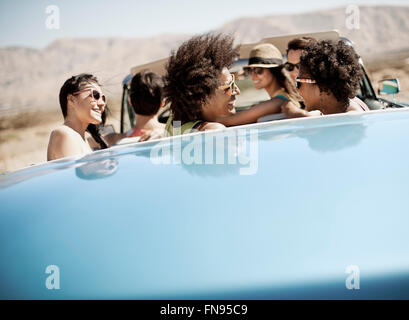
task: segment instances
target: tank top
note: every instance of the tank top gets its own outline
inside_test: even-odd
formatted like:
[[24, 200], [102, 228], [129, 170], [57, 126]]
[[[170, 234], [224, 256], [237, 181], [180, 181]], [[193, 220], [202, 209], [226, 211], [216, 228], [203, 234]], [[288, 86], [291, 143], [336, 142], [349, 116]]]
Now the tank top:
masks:
[[170, 136], [177, 135], [173, 133], [175, 130], [179, 131], [178, 133], [182, 134], [186, 134], [191, 132], [201, 124], [204, 124], [205, 122], [201, 120], [191, 121], [183, 124], [180, 128], [176, 128], [176, 130], [173, 126], [173, 115], [171, 114], [167, 121], [165, 128], [165, 130], [166, 136]]
[[278, 90], [277, 90], [270, 99], [277, 98], [279, 98], [285, 101], [290, 101], [294, 103], [297, 106], [301, 108], [299, 101], [298, 101], [292, 97], [282, 88]]

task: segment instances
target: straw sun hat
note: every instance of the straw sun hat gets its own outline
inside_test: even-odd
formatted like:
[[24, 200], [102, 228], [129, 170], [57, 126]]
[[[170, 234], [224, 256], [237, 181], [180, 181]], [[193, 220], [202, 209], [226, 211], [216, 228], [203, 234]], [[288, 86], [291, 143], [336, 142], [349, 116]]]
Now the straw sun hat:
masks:
[[268, 43], [263, 43], [265, 44], [260, 44], [254, 47], [251, 51], [249, 56], [248, 65], [244, 67], [244, 69], [254, 67], [271, 68], [279, 66], [283, 63], [282, 55], [278, 48], [273, 45]]

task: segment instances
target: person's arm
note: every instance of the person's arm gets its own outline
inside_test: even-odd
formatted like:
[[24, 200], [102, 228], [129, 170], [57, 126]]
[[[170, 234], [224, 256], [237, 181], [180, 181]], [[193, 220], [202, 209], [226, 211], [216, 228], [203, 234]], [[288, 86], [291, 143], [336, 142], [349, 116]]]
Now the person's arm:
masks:
[[304, 117], [315, 116], [320, 115], [316, 112], [309, 112], [300, 108], [292, 102], [291, 101], [287, 101], [281, 105], [281, 112], [284, 114], [287, 119], [293, 118]]
[[141, 142], [150, 140], [154, 140], [163, 138], [165, 135], [165, 129], [163, 128], [158, 128], [156, 129], [147, 131], [141, 136], [139, 141]]
[[253, 106], [249, 109], [239, 112], [231, 116], [217, 120], [221, 123], [226, 126], [242, 125], [245, 124], [254, 123], [261, 117], [270, 114], [281, 113], [281, 107], [283, 100], [278, 98], [270, 100], [265, 101]]
[[49, 142], [47, 150], [47, 161], [49, 161], [65, 157], [77, 155], [82, 154], [82, 148], [76, 143], [71, 138], [68, 132], [64, 130], [60, 129], [56, 129], [51, 133]]
[[115, 133], [110, 133], [106, 135], [103, 137], [104, 141], [108, 144], [108, 147], [110, 147], [115, 144], [120, 140], [126, 137], [126, 133], [117, 133], [113, 132]]

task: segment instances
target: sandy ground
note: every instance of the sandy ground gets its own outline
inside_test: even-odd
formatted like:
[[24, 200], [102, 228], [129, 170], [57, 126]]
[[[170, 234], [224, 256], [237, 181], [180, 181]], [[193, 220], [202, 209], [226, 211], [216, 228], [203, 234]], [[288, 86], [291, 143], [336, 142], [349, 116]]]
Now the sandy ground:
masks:
[[14, 129], [8, 129], [1, 132], [2, 138], [7, 140], [0, 144], [0, 171], [11, 171], [28, 166], [32, 164], [37, 164], [46, 161], [46, 153], [50, 132], [57, 126], [61, 124], [61, 121], [54, 121], [49, 123], [26, 128]]
[[[56, 127], [62, 124], [62, 117], [54, 115], [47, 120], [42, 118], [39, 124], [35, 125], [35, 121], [26, 121], [32, 125], [19, 124], [19, 128], [14, 128], [0, 129], [0, 172], [10, 171], [14, 171], [34, 164], [38, 164], [46, 161], [46, 152], [50, 133]], [[401, 93], [395, 97], [398, 100], [409, 102], [409, 66], [408, 64], [399, 68], [389, 68], [368, 72], [375, 89], [378, 80], [393, 77], [398, 77], [401, 85]], [[111, 109], [112, 114], [106, 123], [113, 124], [116, 131], [119, 131], [120, 108], [118, 103], [115, 109]]]
[[[48, 120], [44, 120], [37, 125], [32, 125], [16, 129], [12, 128], [3, 130], [0, 131], [0, 172], [13, 171], [35, 164], [46, 162], [48, 141], [51, 131], [63, 123], [62, 116], [61, 118], [53, 116]], [[107, 124], [112, 124], [117, 132], [119, 130], [119, 122], [120, 116], [119, 111], [115, 111], [107, 122]]]

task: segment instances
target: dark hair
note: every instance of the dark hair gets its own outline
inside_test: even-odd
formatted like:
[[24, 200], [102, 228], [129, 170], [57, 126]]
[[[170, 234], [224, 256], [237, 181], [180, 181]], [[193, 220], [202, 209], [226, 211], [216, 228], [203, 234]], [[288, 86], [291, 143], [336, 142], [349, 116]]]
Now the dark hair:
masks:
[[130, 89], [130, 98], [132, 106], [136, 114], [145, 115], [149, 116], [157, 113], [161, 105], [163, 97], [163, 91], [164, 83], [162, 78], [157, 74], [153, 72], [149, 72], [144, 70], [134, 75], [131, 82]]
[[[63, 114], [64, 119], [67, 115], [67, 99], [68, 95], [79, 91], [83, 88], [88, 84], [94, 83], [100, 85], [96, 77], [90, 74], [82, 73], [66, 80], [60, 90], [59, 97], [60, 106]], [[101, 148], [103, 149], [107, 148], [107, 144], [103, 141], [99, 133], [99, 129], [101, 125], [88, 124], [87, 130], [98, 144], [100, 144]], [[101, 116], [102, 120], [101, 124], [105, 124], [106, 118], [106, 112], [109, 112], [106, 105], [104, 111]]]
[[293, 39], [288, 43], [287, 48], [286, 54], [288, 55], [288, 52], [291, 50], [302, 50], [312, 41], [316, 42], [318, 40], [312, 37], [304, 36], [305, 37], [301, 37]]
[[102, 138], [99, 132], [100, 128], [105, 125], [107, 114], [109, 110], [106, 104], [105, 108], [101, 116], [102, 120], [100, 124], [96, 125], [97, 124], [89, 124], [86, 130], [90, 133], [94, 140], [100, 145], [101, 149], [105, 149], [109, 147], [108, 146], [104, 140]]
[[289, 94], [293, 99], [297, 101], [301, 101], [302, 99], [303, 98], [299, 95], [297, 90], [292, 80], [288, 71], [284, 66], [283, 64], [277, 67], [269, 68], [268, 69], [271, 73], [278, 83], [280, 87], [284, 88], [284, 89], [288, 95]]
[[167, 66], [167, 82], [165, 86], [165, 90], [167, 98], [171, 104], [170, 107], [174, 115], [174, 120], [179, 120], [183, 123], [200, 119], [202, 118], [201, 108], [202, 104], [206, 102], [220, 84], [219, 78], [224, 67], [230, 67], [237, 53], [233, 50], [233, 37], [220, 34], [215, 35], [209, 34], [196, 36], [183, 43], [175, 53], [173, 50]]
[[316, 82], [319, 87], [321, 92], [332, 92], [336, 99], [340, 102], [344, 103], [346, 109], [349, 103], [349, 99], [355, 97], [359, 87], [363, 74], [361, 66], [359, 62], [359, 57], [351, 46], [346, 44], [342, 41], [335, 42], [328, 40], [317, 42], [312, 42], [308, 44], [300, 58], [300, 62], [302, 73], [307, 75]]
[[67, 115], [67, 99], [68, 95], [79, 91], [83, 88], [88, 84], [94, 83], [99, 85], [97, 78], [90, 74], [83, 73], [72, 77], [66, 80], [60, 90], [59, 97], [60, 106], [64, 117], [64, 119]]

